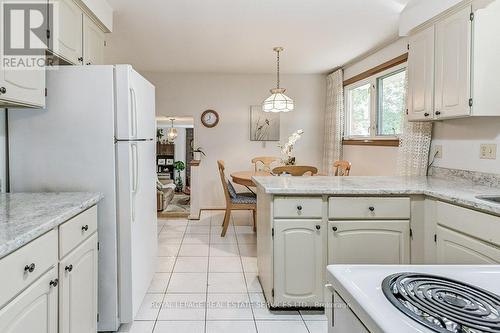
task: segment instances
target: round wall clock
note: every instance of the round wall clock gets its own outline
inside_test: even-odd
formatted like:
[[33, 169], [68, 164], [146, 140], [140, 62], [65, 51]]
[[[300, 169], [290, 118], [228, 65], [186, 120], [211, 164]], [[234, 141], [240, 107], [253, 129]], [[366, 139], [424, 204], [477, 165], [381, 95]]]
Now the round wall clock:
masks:
[[218, 124], [219, 120], [219, 116], [217, 112], [213, 110], [207, 110], [203, 112], [201, 116], [201, 120], [203, 125], [208, 128], [212, 128], [216, 126]]

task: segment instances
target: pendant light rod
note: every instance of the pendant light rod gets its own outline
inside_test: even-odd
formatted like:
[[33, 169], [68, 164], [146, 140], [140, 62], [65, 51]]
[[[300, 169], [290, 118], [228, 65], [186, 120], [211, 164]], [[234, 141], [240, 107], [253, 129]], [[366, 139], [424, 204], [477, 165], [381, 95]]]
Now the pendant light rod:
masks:
[[285, 49], [282, 47], [276, 47], [272, 49], [277, 53], [277, 89], [280, 89], [280, 52], [281, 52]]

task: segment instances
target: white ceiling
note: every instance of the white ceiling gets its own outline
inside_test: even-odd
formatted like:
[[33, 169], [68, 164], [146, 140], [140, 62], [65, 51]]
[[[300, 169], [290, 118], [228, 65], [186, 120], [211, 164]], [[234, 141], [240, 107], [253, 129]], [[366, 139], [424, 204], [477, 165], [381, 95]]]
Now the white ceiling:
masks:
[[108, 0], [114, 10], [114, 32], [107, 37], [106, 63], [130, 63], [140, 70], [170, 72], [266, 73], [275, 71], [275, 54], [271, 49], [275, 46], [282, 46], [286, 49], [282, 57], [282, 71], [288, 73], [325, 73], [397, 36], [399, 14], [410, 0], [141, 0]]

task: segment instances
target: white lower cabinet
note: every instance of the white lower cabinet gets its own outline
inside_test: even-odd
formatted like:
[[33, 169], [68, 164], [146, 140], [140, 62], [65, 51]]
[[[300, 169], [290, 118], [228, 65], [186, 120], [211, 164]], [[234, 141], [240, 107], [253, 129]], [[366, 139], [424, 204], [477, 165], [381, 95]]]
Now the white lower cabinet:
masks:
[[0, 311], [0, 332], [5, 333], [58, 333], [58, 293], [57, 280], [58, 276], [56, 267], [54, 267], [40, 278], [4, 307]]
[[438, 225], [436, 234], [437, 250], [437, 264], [470, 264], [477, 265], [500, 264], [500, 248], [486, 243], [482, 241]]
[[323, 299], [324, 278], [326, 265], [326, 228], [322, 220], [274, 220], [274, 227], [274, 307], [288, 307], [293, 306], [308, 307], [321, 306]]
[[97, 238], [97, 234], [95, 234], [74, 250], [60, 262], [59, 270], [60, 282], [60, 333], [93, 333], [97, 331], [97, 267], [98, 261]]
[[98, 254], [97, 207], [95, 206], [89, 209], [20, 248], [0, 260], [0, 333], [97, 333]]
[[328, 233], [328, 264], [410, 264], [410, 221], [372, 221], [333, 221], [329, 222]]

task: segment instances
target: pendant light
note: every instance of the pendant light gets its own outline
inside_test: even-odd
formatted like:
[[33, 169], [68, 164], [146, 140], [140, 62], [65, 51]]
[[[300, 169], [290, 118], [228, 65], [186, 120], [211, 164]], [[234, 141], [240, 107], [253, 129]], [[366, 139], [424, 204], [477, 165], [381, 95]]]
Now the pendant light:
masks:
[[177, 129], [175, 128], [174, 127], [174, 118], [172, 118], [170, 119], [171, 123], [171, 128], [169, 128], [167, 134], [167, 138], [168, 142], [172, 143], [177, 137], [178, 135]]
[[289, 97], [285, 93], [286, 89], [280, 87], [280, 54], [284, 49], [281, 47], [276, 47], [273, 49], [277, 54], [277, 87], [270, 90], [272, 95], [265, 100], [262, 105], [262, 110], [265, 112], [271, 112], [275, 113], [282, 112], [288, 112], [294, 110], [294, 101]]

